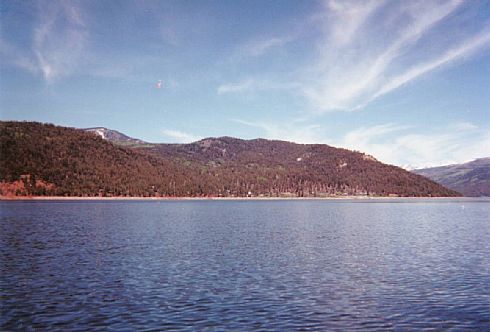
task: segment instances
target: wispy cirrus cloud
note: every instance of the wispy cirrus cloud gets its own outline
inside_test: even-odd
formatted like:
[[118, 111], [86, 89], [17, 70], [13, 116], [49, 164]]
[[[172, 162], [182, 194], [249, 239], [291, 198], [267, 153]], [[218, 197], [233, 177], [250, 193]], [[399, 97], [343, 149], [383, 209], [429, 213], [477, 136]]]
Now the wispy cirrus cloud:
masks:
[[274, 37], [254, 40], [248, 43], [242, 47], [241, 52], [248, 56], [256, 57], [261, 56], [274, 49], [282, 46], [291, 41], [296, 37], [293, 36], [287, 36], [283, 37]]
[[48, 84], [59, 78], [70, 74], [78, 68], [83, 58], [84, 52], [88, 44], [89, 34], [82, 11], [76, 2], [56, 1], [41, 1], [36, 3], [35, 20], [32, 25], [32, 39], [30, 45], [15, 45], [15, 40], [9, 42], [6, 37], [1, 37], [0, 48], [5, 62], [34, 74], [40, 74]]
[[276, 90], [290, 90], [299, 87], [298, 83], [290, 82], [275, 82], [271, 81], [252, 78], [250, 78], [234, 83], [225, 83], [218, 86], [217, 91], [217, 95], [245, 93], [261, 91]]
[[374, 0], [354, 3], [350, 1], [344, 1], [332, 0], [325, 3], [327, 11], [322, 18], [327, 20], [328, 24], [328, 32], [336, 45], [341, 46], [347, 44], [355, 35], [364, 23], [375, 10], [382, 6], [385, 1], [383, 0]]
[[[325, 1], [326, 18], [324, 38], [321, 43], [321, 51], [317, 63], [310, 68], [306, 75], [313, 78], [307, 79], [302, 92], [319, 112], [357, 109], [378, 98], [436, 69], [479, 51], [490, 43], [490, 25], [481, 27], [479, 32], [469, 31], [456, 33], [451, 41], [444, 37], [449, 33], [458, 31], [462, 26], [452, 21], [454, 14], [464, 6], [464, 2], [454, 0], [445, 2], [431, 1], [415, 1], [405, 2], [396, 6], [389, 2], [379, 1], [364, 2], [360, 1]], [[425, 52], [425, 48], [430, 48], [432, 52]]]
[[221, 95], [229, 93], [239, 93], [247, 91], [249, 91], [256, 88], [257, 85], [255, 80], [251, 79], [247, 79], [247, 80], [236, 83], [227, 83], [220, 85], [217, 89], [217, 95]]
[[39, 6], [39, 21], [37, 26], [34, 30], [34, 35], [32, 48], [39, 67], [45, 80], [49, 82], [57, 78], [70, 74], [75, 68], [78, 65], [88, 41], [88, 33], [81, 10], [73, 2], [58, 1], [60, 2], [50, 2]]
[[[301, 65], [288, 72], [288, 78], [283, 78], [279, 81], [294, 81], [295, 84], [282, 86], [286, 90], [304, 96], [316, 113], [322, 113], [336, 111], [351, 111], [363, 108], [371, 102], [432, 72], [466, 59], [489, 48], [490, 44], [490, 20], [474, 20], [470, 12], [474, 11], [477, 4], [465, 2], [459, 0], [435, 1], [416, 0], [396, 3], [382, 0], [363, 1], [351, 0], [325, 0], [320, 13], [315, 13], [308, 27], [320, 29], [321, 33], [316, 45], [316, 60]], [[245, 47], [243, 52], [249, 56], [269, 56], [270, 51], [286, 44], [296, 42], [298, 38], [285, 36], [266, 39], [257, 39]], [[243, 93], [275, 89], [275, 85], [270, 82], [263, 84], [259, 78], [251, 76], [248, 80], [233, 84], [223, 84], [218, 89], [218, 94], [231, 93]]]
[[483, 46], [487, 46], [490, 42], [490, 28], [467, 41], [466, 41], [454, 48], [447, 50], [445, 53], [438, 57], [429, 61], [419, 64], [400, 74], [393, 77], [383, 85], [379, 89], [368, 101], [368, 102], [394, 90], [426, 73], [436, 69], [455, 60], [462, 57], [469, 56]]
[[282, 22], [277, 25], [282, 27], [273, 33], [265, 33], [261, 35], [253, 37], [245, 43], [239, 44], [235, 51], [233, 58], [234, 60], [239, 59], [255, 58], [267, 55], [271, 55], [275, 52], [284, 50], [287, 46], [296, 42], [304, 37], [307, 31], [311, 29], [313, 25], [312, 22], [307, 22], [307, 19], [303, 18], [295, 21], [288, 20], [287, 22]]

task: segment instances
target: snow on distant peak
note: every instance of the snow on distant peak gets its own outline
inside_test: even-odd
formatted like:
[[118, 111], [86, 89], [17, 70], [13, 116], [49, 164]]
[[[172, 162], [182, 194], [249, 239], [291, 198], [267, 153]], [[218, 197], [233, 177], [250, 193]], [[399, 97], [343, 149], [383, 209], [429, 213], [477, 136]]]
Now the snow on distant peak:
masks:
[[102, 128], [98, 128], [94, 130], [96, 131], [95, 132], [104, 139], [106, 139], [105, 130]]

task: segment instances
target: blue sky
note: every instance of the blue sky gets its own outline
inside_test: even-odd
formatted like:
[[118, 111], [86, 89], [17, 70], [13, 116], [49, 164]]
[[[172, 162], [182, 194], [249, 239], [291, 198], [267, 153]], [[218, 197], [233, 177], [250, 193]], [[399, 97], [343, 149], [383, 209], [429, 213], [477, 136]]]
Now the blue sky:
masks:
[[0, 115], [2, 120], [32, 120], [76, 127], [104, 126], [152, 142], [187, 142], [210, 136], [233, 136], [247, 139], [260, 137], [307, 143], [323, 143], [370, 153], [381, 161], [407, 167], [420, 167], [462, 162], [490, 155], [490, 1], [367, 1], [260, 1], [196, 1], [0, 1]]

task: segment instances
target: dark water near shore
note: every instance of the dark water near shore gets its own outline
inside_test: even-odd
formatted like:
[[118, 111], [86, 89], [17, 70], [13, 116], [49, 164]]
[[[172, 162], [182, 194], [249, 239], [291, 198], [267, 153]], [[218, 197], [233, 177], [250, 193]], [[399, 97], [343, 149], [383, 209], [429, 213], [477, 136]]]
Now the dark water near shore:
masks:
[[466, 200], [398, 200], [383, 201], [120, 201], [0, 202], [0, 285], [1, 305], [0, 330], [222, 330], [394, 330], [417, 329], [490, 330], [490, 201]]

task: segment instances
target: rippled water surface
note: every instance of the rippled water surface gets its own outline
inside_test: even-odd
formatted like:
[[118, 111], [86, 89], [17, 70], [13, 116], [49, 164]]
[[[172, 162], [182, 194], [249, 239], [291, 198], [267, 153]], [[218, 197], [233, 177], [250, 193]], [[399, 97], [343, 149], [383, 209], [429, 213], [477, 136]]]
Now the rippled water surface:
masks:
[[346, 330], [465, 329], [490, 330], [490, 204], [489, 200], [311, 201], [36, 201], [0, 202], [0, 259], [1, 330], [172, 330]]

